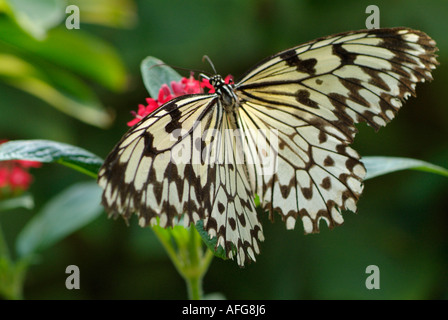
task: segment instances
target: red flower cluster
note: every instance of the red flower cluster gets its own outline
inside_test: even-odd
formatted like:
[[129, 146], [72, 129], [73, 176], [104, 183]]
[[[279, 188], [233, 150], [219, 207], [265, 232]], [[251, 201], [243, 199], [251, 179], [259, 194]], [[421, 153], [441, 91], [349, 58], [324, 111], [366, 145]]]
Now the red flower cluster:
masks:
[[[131, 113], [135, 118], [127, 123], [128, 126], [132, 127], [147, 115], [151, 113], [160, 106], [174, 98], [184, 95], [191, 94], [204, 93], [204, 88], [208, 89], [208, 93], [215, 93], [214, 87], [210, 84], [208, 79], [203, 78], [202, 81], [196, 80], [191, 73], [190, 78], [183, 77], [179, 82], [171, 81], [171, 89], [167, 84], [163, 84], [159, 91], [157, 100], [150, 98], [146, 98], [147, 105], [139, 104], [137, 112], [132, 111]], [[225, 79], [225, 83], [229, 84], [233, 81], [233, 77], [229, 74]]]
[[[32, 181], [32, 175], [28, 172], [29, 168], [37, 168], [41, 166], [41, 162], [22, 160], [10, 160], [6, 161], [0, 161], [0, 199], [16, 195], [28, 189]], [[4, 139], [0, 144], [6, 142]]]

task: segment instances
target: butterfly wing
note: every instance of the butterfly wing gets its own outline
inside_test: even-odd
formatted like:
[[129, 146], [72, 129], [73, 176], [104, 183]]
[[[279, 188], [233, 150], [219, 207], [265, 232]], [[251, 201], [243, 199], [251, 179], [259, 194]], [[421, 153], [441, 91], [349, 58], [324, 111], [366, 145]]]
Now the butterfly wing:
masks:
[[[248, 72], [235, 87], [241, 105], [238, 119], [240, 126], [249, 129], [261, 129], [265, 132], [279, 131], [274, 144], [275, 134], [265, 139], [267, 148], [261, 150], [254, 136], [246, 135], [247, 157], [257, 160], [247, 166], [253, 189], [260, 197], [264, 208], [280, 213], [288, 228], [294, 228], [296, 218], [301, 217], [306, 233], [318, 232], [320, 219], [324, 219], [330, 227], [344, 222], [339, 209], [356, 210], [356, 203], [362, 191], [362, 180], [365, 175], [365, 170], [356, 151], [349, 147], [356, 133], [355, 123], [363, 121], [376, 129], [387, 124], [393, 118], [407, 97], [415, 94], [415, 83], [432, 79], [431, 72], [437, 64], [435, 56], [435, 42], [423, 32], [404, 28], [353, 31], [318, 39], [279, 53], [263, 61]], [[276, 173], [267, 174], [262, 172], [263, 154], [268, 151], [279, 156], [275, 157]]]
[[238, 264], [242, 266], [247, 261], [251, 260], [255, 261], [255, 254], [259, 254], [259, 243], [264, 240], [261, 224], [258, 219], [254, 201], [254, 196], [247, 173], [242, 145], [241, 131], [235, 125], [235, 118], [233, 113], [225, 113], [223, 119], [214, 130], [204, 135], [205, 146], [204, 155], [210, 156], [204, 162], [209, 164], [209, 179], [211, 183], [209, 187], [210, 192], [204, 207], [209, 212], [204, 221], [204, 225], [209, 232], [211, 236], [217, 236], [217, 244], [226, 249], [227, 256], [231, 258], [236, 255]]
[[104, 189], [102, 202], [107, 211], [114, 217], [121, 215], [127, 220], [135, 212], [139, 218], [139, 225], [144, 226], [158, 224], [163, 227], [172, 226], [182, 217], [185, 226], [204, 219], [204, 227], [210, 236], [217, 236], [217, 246], [221, 245], [230, 259], [237, 255], [238, 264], [243, 265], [246, 260], [255, 260], [255, 254], [259, 254], [259, 241], [263, 240], [262, 228], [256, 213], [253, 195], [243, 160], [236, 155], [240, 139], [239, 135], [234, 136], [235, 122], [232, 115], [227, 115], [221, 106], [216, 94], [183, 96], [169, 102], [142, 120], [128, 131], [108, 156], [99, 172], [98, 184]]
[[[358, 154], [349, 146], [356, 133], [355, 123], [363, 121], [377, 129], [392, 119], [407, 96], [415, 93], [415, 83], [431, 79], [430, 71], [435, 67], [435, 42], [422, 32], [401, 28], [351, 32], [319, 39], [274, 55], [250, 70], [234, 88], [239, 101], [239, 110], [232, 113], [225, 111], [217, 94], [183, 96], [170, 101], [129, 130], [109, 155], [99, 173], [98, 182], [104, 189], [102, 203], [112, 216], [122, 215], [127, 220], [135, 211], [142, 226], [159, 224], [163, 227], [173, 226], [182, 215], [185, 225], [202, 220], [209, 235], [217, 237], [218, 244], [223, 246], [228, 257], [237, 256], [238, 264], [242, 265], [259, 253], [259, 241], [263, 240], [262, 228], [255, 211], [253, 196], [257, 192], [264, 207], [279, 212], [289, 228], [293, 228], [297, 217], [301, 216], [306, 232], [317, 232], [320, 218], [326, 220], [330, 227], [344, 222], [339, 209], [356, 210], [356, 202], [362, 191], [362, 180], [366, 172]], [[227, 136], [232, 130], [237, 136]]]
[[159, 223], [162, 227], [173, 226], [177, 219], [185, 213], [184, 222], [187, 226], [191, 222], [195, 223], [205, 215], [203, 205], [203, 189], [207, 182], [207, 169], [198, 161], [192, 161], [193, 156], [197, 158], [198, 151], [195, 147], [194, 137], [201, 137], [203, 129], [200, 125], [213, 122], [217, 116], [216, 95], [190, 95], [174, 99], [143, 119], [128, 131], [108, 156], [99, 172], [98, 183], [104, 190], [102, 198], [102, 202], [106, 210], [112, 216], [122, 215], [126, 220], [135, 212], [139, 217], [139, 224], [143, 226], [152, 225]]

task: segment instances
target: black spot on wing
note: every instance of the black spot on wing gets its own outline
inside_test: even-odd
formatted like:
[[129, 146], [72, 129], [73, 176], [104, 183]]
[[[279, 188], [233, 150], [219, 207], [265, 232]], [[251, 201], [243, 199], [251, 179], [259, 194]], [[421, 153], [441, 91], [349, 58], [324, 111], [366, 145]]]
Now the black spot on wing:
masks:
[[158, 153], [158, 151], [153, 144], [154, 142], [154, 137], [151, 133], [147, 132], [145, 132], [143, 136], [144, 140], [144, 146], [145, 144], [144, 151], [144, 156], [148, 156], [153, 157]]
[[318, 109], [319, 108], [318, 104], [314, 101], [310, 99], [310, 92], [307, 90], [301, 89], [297, 91], [296, 97], [297, 101], [302, 104], [312, 108]]
[[354, 62], [357, 56], [357, 54], [350, 52], [349, 52], [342, 47], [342, 44], [334, 44], [332, 48], [333, 54], [334, 54], [340, 58], [342, 63], [341, 65], [354, 64]]
[[316, 63], [317, 65], [317, 60], [314, 58], [303, 60], [300, 59], [297, 54], [296, 50], [292, 49], [280, 54], [280, 58], [283, 60], [290, 66], [296, 67], [297, 71], [304, 73], [311, 74], [309, 75], [314, 75], [316, 71], [315, 68]]
[[324, 162], [323, 162], [326, 167], [329, 167], [334, 166], [335, 163], [333, 159], [328, 155], [325, 159]]
[[171, 133], [175, 130], [179, 128], [181, 128], [181, 124], [179, 122], [180, 116], [181, 118], [181, 113], [178, 108], [176, 104], [177, 103], [170, 103], [166, 105], [165, 109], [169, 114], [171, 118], [171, 121], [165, 126], [165, 130], [167, 133]]

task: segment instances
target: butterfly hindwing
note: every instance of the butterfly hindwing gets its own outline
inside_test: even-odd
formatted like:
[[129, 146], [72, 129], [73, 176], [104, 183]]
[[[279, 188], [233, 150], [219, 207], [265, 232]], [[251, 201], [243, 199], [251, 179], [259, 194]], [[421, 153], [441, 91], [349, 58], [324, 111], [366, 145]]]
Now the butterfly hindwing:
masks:
[[235, 126], [234, 114], [230, 113], [225, 115], [214, 132], [210, 133], [210, 137], [204, 137], [204, 141], [210, 141], [206, 154], [212, 158], [207, 160], [211, 171], [208, 177], [211, 183], [209, 187], [210, 192], [206, 202], [209, 214], [204, 221], [204, 225], [209, 231], [211, 236], [217, 236], [217, 244], [226, 249], [227, 257], [232, 258], [236, 254], [239, 266], [250, 260], [255, 260], [255, 254], [260, 253], [259, 244], [264, 238], [261, 225], [257, 216], [254, 200], [254, 195], [247, 172], [242, 143], [242, 131]]

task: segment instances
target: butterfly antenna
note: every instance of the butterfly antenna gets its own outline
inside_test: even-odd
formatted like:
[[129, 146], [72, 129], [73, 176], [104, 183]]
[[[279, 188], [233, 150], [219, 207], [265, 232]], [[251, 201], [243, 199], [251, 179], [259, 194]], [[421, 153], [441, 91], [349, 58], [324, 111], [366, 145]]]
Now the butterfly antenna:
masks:
[[213, 70], [216, 75], [217, 73], [213, 63], [212, 62], [210, 58], [206, 55], [204, 55], [202, 61], [207, 60], [208, 64], [209, 63]]

